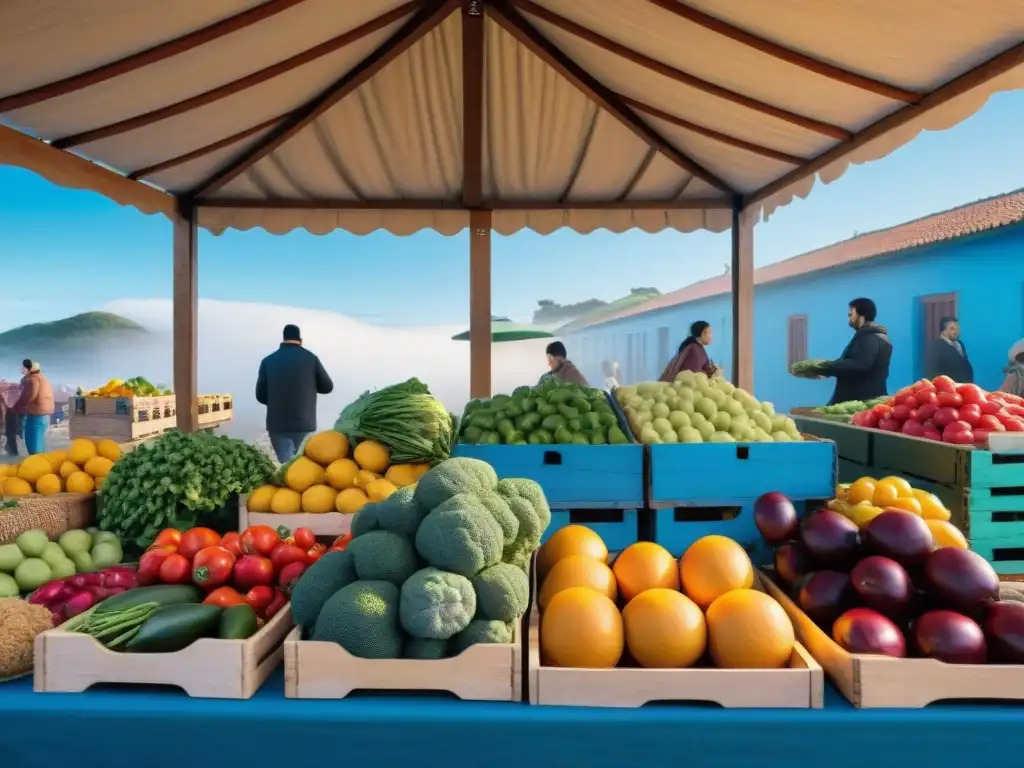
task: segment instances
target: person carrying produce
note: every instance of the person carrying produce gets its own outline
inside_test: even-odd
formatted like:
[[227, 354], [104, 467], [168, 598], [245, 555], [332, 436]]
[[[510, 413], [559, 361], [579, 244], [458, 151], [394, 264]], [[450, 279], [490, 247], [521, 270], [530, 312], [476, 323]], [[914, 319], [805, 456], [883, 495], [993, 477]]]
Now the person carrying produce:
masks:
[[928, 379], [932, 380], [941, 375], [947, 376], [957, 383], [974, 383], [973, 367], [968, 358], [965, 346], [960, 338], [960, 331], [958, 319], [950, 316], [941, 318], [939, 336], [930, 342], [926, 357], [925, 374]]
[[24, 437], [28, 454], [33, 455], [45, 452], [45, 438], [55, 406], [52, 385], [42, 374], [38, 363], [26, 358], [23, 362], [23, 374], [21, 394], [13, 409], [16, 413], [24, 415]]
[[316, 430], [316, 403], [318, 394], [325, 395], [333, 392], [333, 383], [317, 356], [303, 347], [300, 330], [297, 325], [289, 324], [283, 328], [283, 340], [278, 350], [261, 361], [255, 390], [256, 400], [267, 407], [266, 427], [277, 458], [282, 463], [293, 458], [304, 439]]
[[583, 387], [589, 386], [585, 378], [576, 366], [567, 359], [567, 351], [565, 345], [560, 341], [555, 341], [547, 345], [546, 355], [550, 371], [541, 376], [540, 383], [549, 378], [554, 378], [561, 382], [578, 384]]
[[818, 364], [805, 373], [837, 379], [834, 391], [828, 405], [857, 400], [867, 401], [887, 394], [887, 381], [892, 353], [892, 344], [885, 327], [876, 323], [877, 309], [874, 302], [867, 298], [856, 298], [848, 304], [848, 325], [855, 330], [853, 338], [846, 347], [839, 359]]
[[677, 353], [668, 364], [658, 380], [662, 382], [672, 383], [681, 371], [689, 371], [696, 373], [702, 372], [711, 377], [719, 370], [707, 354], [706, 347], [712, 342], [712, 329], [710, 324], [704, 321], [696, 321], [690, 327], [690, 335], [681, 343]]
[[1013, 345], [1009, 352], [1009, 366], [1003, 370], [1007, 374], [1000, 391], [1024, 397], [1024, 338]]

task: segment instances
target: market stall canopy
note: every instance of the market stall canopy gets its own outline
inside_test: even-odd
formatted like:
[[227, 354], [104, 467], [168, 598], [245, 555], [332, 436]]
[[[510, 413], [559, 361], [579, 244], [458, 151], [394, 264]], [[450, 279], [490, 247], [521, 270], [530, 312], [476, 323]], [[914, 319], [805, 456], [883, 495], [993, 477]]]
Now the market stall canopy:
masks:
[[[537, 326], [526, 324], [517, 324], [506, 318], [492, 318], [491, 329], [491, 340], [496, 343], [549, 338], [553, 338], [553, 334], [546, 330]], [[451, 337], [455, 341], [470, 341], [470, 329]]]
[[451, 234], [469, 225], [469, 210], [491, 209], [497, 232], [612, 229], [727, 230], [736, 200], [767, 213], [809, 193], [816, 175], [830, 183], [852, 164], [881, 158], [925, 130], [946, 129], [976, 112], [993, 92], [1024, 87], [1024, 4], [1019, 0], [862, 0], [858, 2], [715, 0], [350, 0], [176, 0], [173, 13], [156, 0], [39, 0], [0, 4], [0, 119], [16, 130], [0, 127], [0, 162], [29, 168], [61, 185], [91, 188], [145, 212], [173, 212], [173, 195], [200, 204], [199, 224], [214, 232], [261, 227], [278, 234], [291, 230], [411, 233], [427, 227]]

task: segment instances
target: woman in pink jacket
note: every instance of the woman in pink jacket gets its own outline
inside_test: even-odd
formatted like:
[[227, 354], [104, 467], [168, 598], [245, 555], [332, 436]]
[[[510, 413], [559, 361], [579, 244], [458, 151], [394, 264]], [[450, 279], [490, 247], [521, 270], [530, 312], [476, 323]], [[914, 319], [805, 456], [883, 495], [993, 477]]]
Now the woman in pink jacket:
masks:
[[709, 323], [702, 321], [695, 321], [690, 328], [690, 334], [681, 344], [676, 355], [669, 363], [659, 378], [663, 382], [672, 382], [681, 371], [704, 372], [708, 377], [713, 376], [718, 369], [710, 359], [706, 351], [706, 346], [710, 344], [712, 339], [712, 329]]

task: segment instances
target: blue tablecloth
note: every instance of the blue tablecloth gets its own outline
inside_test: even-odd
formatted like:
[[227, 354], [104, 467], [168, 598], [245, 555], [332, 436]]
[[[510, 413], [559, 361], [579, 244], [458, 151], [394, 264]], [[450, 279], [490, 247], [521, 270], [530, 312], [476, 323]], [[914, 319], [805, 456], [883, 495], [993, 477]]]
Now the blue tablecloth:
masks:
[[466, 702], [443, 698], [396, 696], [358, 696], [338, 701], [285, 700], [280, 673], [249, 701], [193, 700], [174, 690], [96, 689], [83, 694], [33, 694], [28, 679], [0, 685], [0, 768], [206, 768], [223, 765], [232, 768], [383, 768], [548, 768], [676, 768], [745, 767], [882, 768], [896, 766], [980, 768], [1021, 765], [1024, 706], [990, 704], [934, 706], [921, 710], [855, 710], [830, 689], [824, 710], [732, 710], [694, 706], [656, 706], [639, 709], [591, 709]]

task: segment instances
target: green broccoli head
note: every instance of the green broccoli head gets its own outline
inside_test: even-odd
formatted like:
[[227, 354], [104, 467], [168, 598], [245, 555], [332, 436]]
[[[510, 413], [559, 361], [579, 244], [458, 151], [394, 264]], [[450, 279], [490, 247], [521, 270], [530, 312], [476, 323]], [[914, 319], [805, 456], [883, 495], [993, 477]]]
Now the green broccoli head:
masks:
[[373, 659], [402, 658], [403, 638], [399, 625], [399, 608], [400, 598], [398, 586], [386, 581], [356, 581], [341, 589], [328, 600], [319, 614], [311, 639], [337, 643], [354, 656]]
[[368, 504], [354, 515], [351, 530], [353, 539], [373, 530], [386, 530], [409, 538], [413, 537], [422, 519], [428, 510], [422, 509], [414, 502], [414, 488], [404, 487], [397, 490], [384, 500]]
[[526, 570], [531, 557], [540, 545], [541, 539], [550, 522], [551, 512], [541, 488], [538, 484], [531, 480], [519, 478], [502, 479], [498, 484], [498, 493], [507, 503], [519, 522], [518, 532], [515, 540], [505, 545], [501, 560]]
[[415, 572], [402, 586], [400, 592], [400, 621], [406, 632], [416, 638], [446, 640], [466, 628], [474, 616], [477, 606], [477, 597], [472, 584], [465, 576], [428, 567]]
[[512, 628], [504, 622], [492, 620], [475, 619], [461, 632], [454, 636], [450, 644], [451, 655], [457, 655], [472, 645], [487, 643], [511, 643], [513, 638]]
[[424, 509], [433, 510], [453, 496], [465, 493], [480, 495], [493, 491], [497, 486], [498, 480], [494, 469], [484, 461], [471, 458], [458, 457], [446, 460], [438, 464], [423, 475], [417, 483], [414, 495], [417, 504]]
[[502, 622], [512, 622], [524, 615], [528, 607], [529, 599], [529, 581], [524, 570], [510, 563], [498, 563], [478, 573], [471, 582], [476, 593], [477, 613], [478, 618], [494, 620]]
[[404, 653], [404, 658], [410, 659], [429, 660], [435, 660], [444, 658], [447, 654], [448, 644], [448, 640], [441, 640], [418, 638], [410, 638], [405, 642]]
[[346, 550], [328, 552], [308, 568], [302, 575], [292, 592], [290, 601], [292, 614], [295, 623], [303, 627], [313, 627], [324, 605], [335, 593], [357, 579], [352, 553]]
[[477, 496], [466, 493], [453, 496], [428, 513], [420, 525], [415, 538], [416, 549], [425, 561], [436, 568], [471, 577], [483, 569], [500, 561], [503, 547], [503, 532], [497, 521], [487, 510]]
[[541, 533], [545, 532], [551, 521], [551, 511], [542, 488], [536, 481], [526, 478], [506, 478], [498, 482], [498, 490], [501, 495], [506, 496], [513, 495], [526, 499], [534, 509], [540, 523]]
[[499, 525], [503, 534], [503, 545], [509, 545], [515, 541], [519, 530], [519, 520], [510, 508], [508, 502], [496, 492], [483, 493], [478, 497], [483, 505]]
[[404, 583], [419, 567], [415, 549], [409, 540], [393, 532], [384, 530], [374, 530], [352, 539], [345, 551], [351, 553], [356, 574], [360, 580], [375, 580], [388, 581], [398, 586]]

